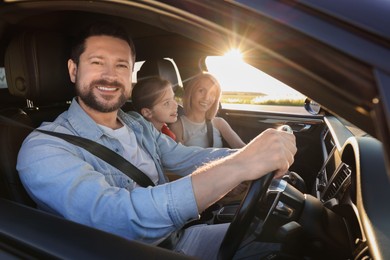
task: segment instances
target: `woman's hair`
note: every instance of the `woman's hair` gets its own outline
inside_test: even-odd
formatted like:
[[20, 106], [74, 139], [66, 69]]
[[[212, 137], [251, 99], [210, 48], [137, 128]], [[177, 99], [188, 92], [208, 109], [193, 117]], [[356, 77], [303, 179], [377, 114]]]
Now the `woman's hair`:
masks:
[[132, 99], [132, 103], [136, 112], [141, 113], [141, 108], [151, 108], [161, 100], [163, 95], [167, 90], [167, 88], [172, 88], [171, 83], [167, 80], [163, 79], [159, 77], [150, 77], [141, 80], [136, 83], [133, 88], [131, 97]]
[[203, 73], [199, 75], [190, 80], [188, 84], [185, 88], [182, 102], [183, 100], [183, 105], [185, 113], [186, 113], [190, 112], [192, 108], [192, 104], [191, 100], [193, 95], [198, 88], [205, 84], [213, 84], [216, 88], [217, 91], [215, 100], [214, 102], [208, 111], [206, 111], [206, 119], [210, 120], [214, 118], [216, 115], [219, 107], [219, 103], [221, 94], [221, 89], [220, 85], [218, 81], [215, 77], [208, 73]]

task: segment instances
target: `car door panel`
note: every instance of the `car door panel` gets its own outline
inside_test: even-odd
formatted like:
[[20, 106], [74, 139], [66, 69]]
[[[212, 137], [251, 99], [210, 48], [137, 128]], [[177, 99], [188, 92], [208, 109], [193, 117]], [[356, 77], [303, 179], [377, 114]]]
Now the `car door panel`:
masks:
[[322, 116], [302, 115], [277, 113], [258, 111], [250, 111], [226, 109], [220, 109], [218, 115], [224, 118], [242, 139], [245, 143], [249, 142], [259, 134], [268, 128], [276, 128], [282, 125], [288, 125], [292, 127], [296, 140], [298, 150], [295, 156], [295, 161], [289, 170], [297, 172], [305, 181], [308, 189], [313, 186], [315, 178], [323, 162], [322, 148], [322, 137], [324, 132], [325, 126]]

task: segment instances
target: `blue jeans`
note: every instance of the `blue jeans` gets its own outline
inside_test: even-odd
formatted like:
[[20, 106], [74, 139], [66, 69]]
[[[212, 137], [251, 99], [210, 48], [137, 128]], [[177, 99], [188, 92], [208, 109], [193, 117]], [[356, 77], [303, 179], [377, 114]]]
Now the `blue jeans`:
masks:
[[[185, 230], [174, 250], [175, 251], [186, 255], [193, 256], [202, 260], [213, 260], [217, 259], [219, 249], [229, 225], [229, 223], [224, 224], [208, 225], [197, 225], [191, 226]], [[268, 243], [256, 242], [254, 241], [239, 249], [233, 259], [237, 260], [240, 259], [244, 259], [248, 260], [253, 259], [257, 260], [265, 256], [274, 251], [278, 251], [280, 248], [280, 244], [274, 243]]]

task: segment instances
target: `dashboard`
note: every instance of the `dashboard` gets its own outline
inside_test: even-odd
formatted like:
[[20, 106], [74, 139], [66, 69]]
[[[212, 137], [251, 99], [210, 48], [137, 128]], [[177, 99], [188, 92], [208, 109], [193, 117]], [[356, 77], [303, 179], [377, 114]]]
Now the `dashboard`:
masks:
[[314, 191], [314, 195], [326, 206], [331, 209], [335, 206], [341, 203], [356, 203], [356, 189], [355, 185], [356, 177], [356, 172], [359, 162], [360, 147], [356, 144], [360, 138], [366, 138], [373, 139], [363, 134], [357, 135], [352, 132], [349, 127], [335, 117], [325, 117], [324, 120], [327, 126], [324, 130], [322, 136], [322, 144], [323, 164], [316, 177]]
[[[357, 195], [356, 191], [359, 177], [361, 173], [361, 151], [366, 149], [364, 143], [376, 143], [375, 139], [365, 135], [356, 135], [335, 117], [327, 117], [324, 119], [327, 126], [324, 131], [322, 137], [323, 160], [324, 162], [316, 177], [314, 191], [314, 196], [321, 201], [324, 206], [343, 218], [348, 235], [350, 249], [353, 254], [355, 259], [362, 259], [365, 257], [370, 257], [368, 250], [367, 239], [364, 234], [362, 226], [362, 222], [357, 209]], [[374, 153], [380, 153], [381, 149], [375, 149]]]
[[344, 197], [346, 191], [350, 188], [351, 182], [351, 178], [352, 170], [350, 165], [346, 163], [341, 159], [342, 155], [335, 142], [330, 130], [328, 128], [324, 135], [323, 145], [324, 151], [324, 163], [316, 178], [316, 197], [320, 199], [324, 203], [331, 203], [330, 201], [336, 202], [340, 200]]

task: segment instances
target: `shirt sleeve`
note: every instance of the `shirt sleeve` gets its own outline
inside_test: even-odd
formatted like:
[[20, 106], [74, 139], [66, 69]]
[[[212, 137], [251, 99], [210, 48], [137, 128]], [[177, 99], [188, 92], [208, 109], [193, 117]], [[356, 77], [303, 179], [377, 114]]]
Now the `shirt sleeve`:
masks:
[[22, 181], [27, 191], [36, 202], [39, 208], [73, 221], [100, 229], [133, 240], [137, 240], [147, 243], [155, 244], [175, 230], [180, 229], [188, 220], [198, 218], [196, 202], [192, 190], [191, 177], [186, 177], [179, 180], [154, 187], [129, 189], [112, 184], [121, 173], [106, 163], [96, 158], [79, 148], [72, 145], [58, 138], [38, 133], [33, 133], [25, 141], [19, 153], [17, 167]]
[[168, 137], [161, 135], [158, 141], [159, 151], [159, 157], [161, 158], [163, 167], [168, 171], [181, 176], [186, 176], [192, 173], [199, 167], [211, 161], [219, 159], [224, 157], [237, 151], [236, 149], [220, 148], [205, 148], [194, 146], [186, 146], [175, 142]]

